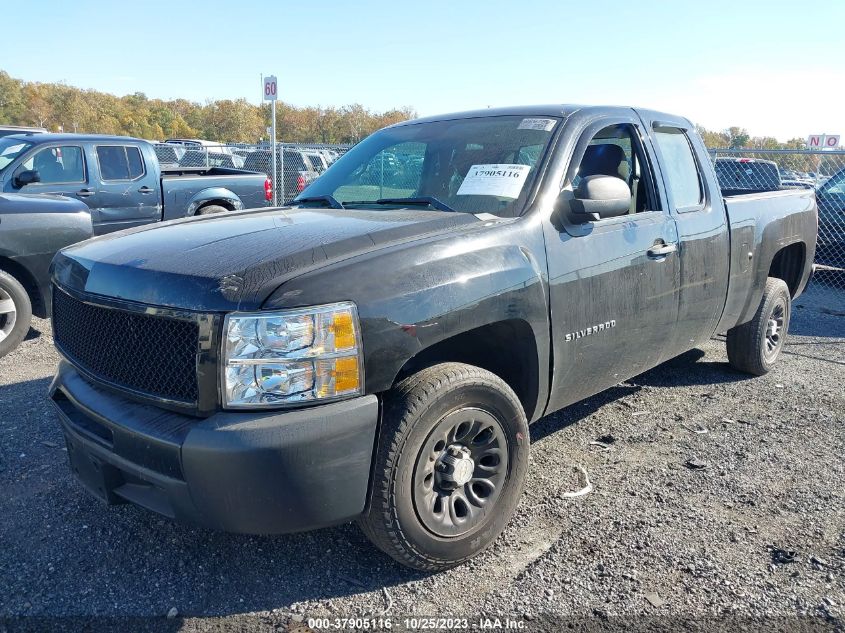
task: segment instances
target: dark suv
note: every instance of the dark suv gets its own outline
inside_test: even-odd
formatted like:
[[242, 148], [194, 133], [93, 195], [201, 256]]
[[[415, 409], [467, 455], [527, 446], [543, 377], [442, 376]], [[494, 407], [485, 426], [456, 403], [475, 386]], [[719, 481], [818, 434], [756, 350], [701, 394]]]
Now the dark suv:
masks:
[[285, 148], [277, 150], [276, 175], [272, 175], [272, 149], [259, 149], [248, 154], [244, 160], [244, 170], [265, 172], [273, 180], [273, 186], [277, 188], [277, 196], [280, 203], [288, 202], [298, 195], [320, 175], [324, 167], [322, 163], [316, 164], [316, 158], [298, 149]]

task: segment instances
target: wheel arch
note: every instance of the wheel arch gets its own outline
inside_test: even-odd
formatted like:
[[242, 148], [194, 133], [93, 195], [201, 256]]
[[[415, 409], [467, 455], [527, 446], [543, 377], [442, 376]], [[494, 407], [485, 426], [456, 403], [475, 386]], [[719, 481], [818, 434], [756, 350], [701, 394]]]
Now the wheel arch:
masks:
[[399, 370], [393, 384], [428, 367], [445, 362], [457, 362], [482, 368], [498, 376], [512, 388], [522, 404], [527, 418], [532, 421], [540, 417], [544, 404], [540, 399], [540, 364], [537, 343], [531, 325], [523, 319], [507, 319], [486, 324], [450, 336], [420, 350], [406, 361]]
[[783, 280], [789, 288], [791, 297], [795, 298], [800, 291], [801, 283], [804, 277], [806, 262], [806, 245], [802, 242], [796, 242], [783, 247], [774, 254], [769, 268], [768, 277], [774, 277]]
[[243, 203], [235, 193], [223, 187], [211, 187], [197, 192], [189, 201], [186, 215], [191, 216], [196, 215], [202, 208], [213, 205], [221, 206], [231, 211], [243, 209], [244, 207]]

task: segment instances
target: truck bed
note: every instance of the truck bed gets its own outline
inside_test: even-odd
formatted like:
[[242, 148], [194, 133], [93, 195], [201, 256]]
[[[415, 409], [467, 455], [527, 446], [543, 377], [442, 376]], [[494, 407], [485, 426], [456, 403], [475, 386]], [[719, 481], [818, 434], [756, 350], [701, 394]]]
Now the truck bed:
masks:
[[[771, 262], [775, 252], [788, 245], [799, 242], [803, 236], [816, 235], [817, 213], [814, 190], [794, 189], [747, 193], [738, 193], [734, 190], [724, 188], [722, 192], [730, 228], [730, 273], [727, 300], [718, 331], [725, 331], [736, 324], [748, 321], [760, 302], [765, 281], [770, 271], [764, 268], [764, 262]], [[794, 291], [795, 297], [804, 289], [798, 286]], [[815, 250], [815, 240], [806, 247]]]
[[162, 178], [171, 178], [205, 176], [224, 176], [253, 175], [261, 173], [252, 171], [225, 167], [192, 167], [170, 166], [162, 166], [161, 170], [162, 174]]
[[225, 207], [233, 210], [240, 208], [248, 209], [266, 206], [264, 191], [265, 174], [225, 167], [191, 168], [179, 167], [173, 170], [162, 171], [161, 183], [162, 197], [164, 207], [163, 220], [170, 220], [194, 214], [196, 205], [194, 201], [200, 199], [202, 194], [212, 193], [222, 201], [231, 200]]

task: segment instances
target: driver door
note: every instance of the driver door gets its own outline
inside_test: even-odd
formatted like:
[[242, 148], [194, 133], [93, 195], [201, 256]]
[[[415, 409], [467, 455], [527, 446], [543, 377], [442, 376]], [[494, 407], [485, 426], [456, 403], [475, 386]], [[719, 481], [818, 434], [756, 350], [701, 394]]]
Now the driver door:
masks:
[[588, 125], [582, 132], [563, 183], [563, 190], [573, 190], [581, 178], [590, 175], [612, 176], [624, 180], [632, 194], [628, 213], [587, 222], [566, 212], [545, 226], [548, 267], [554, 365], [549, 411], [559, 409], [643, 372], [660, 362], [678, 313], [679, 253], [675, 250], [678, 240], [674, 219], [659, 201], [645, 134], [638, 119], [606, 120]]

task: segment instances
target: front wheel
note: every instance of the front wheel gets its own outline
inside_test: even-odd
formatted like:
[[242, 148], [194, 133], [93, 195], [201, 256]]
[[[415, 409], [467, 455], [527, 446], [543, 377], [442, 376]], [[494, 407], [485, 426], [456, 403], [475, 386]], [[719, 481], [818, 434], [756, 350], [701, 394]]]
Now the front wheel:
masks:
[[791, 297], [788, 286], [783, 280], [771, 277], [767, 279], [762, 299], [757, 311], [751, 321], [735, 327], [728, 331], [726, 341], [728, 358], [731, 365], [741, 371], [759, 376], [767, 373], [771, 370], [783, 347], [788, 329], [791, 312]]
[[375, 545], [401, 563], [421, 570], [434, 571], [448, 568], [472, 558], [497, 538], [513, 514], [524, 486], [528, 463], [529, 441], [527, 421], [520, 402], [510, 387], [498, 377], [484, 369], [457, 363], [444, 363], [423, 370], [399, 383], [385, 398], [383, 421], [376, 458], [372, 503], [368, 512], [359, 522], [364, 532]]
[[29, 330], [32, 315], [30, 299], [25, 289], [16, 278], [4, 271], [0, 270], [0, 357], [4, 356], [16, 348], [24, 338]]

